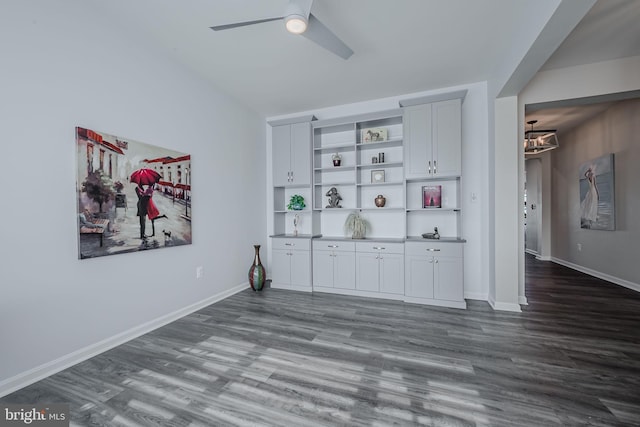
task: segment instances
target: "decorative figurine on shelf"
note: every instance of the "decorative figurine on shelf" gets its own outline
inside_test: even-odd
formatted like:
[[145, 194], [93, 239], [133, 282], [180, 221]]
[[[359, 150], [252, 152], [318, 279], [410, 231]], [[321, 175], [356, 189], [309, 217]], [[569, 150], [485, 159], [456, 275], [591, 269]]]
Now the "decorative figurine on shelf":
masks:
[[287, 209], [292, 210], [302, 210], [306, 205], [304, 201], [304, 197], [296, 194], [291, 196], [289, 204], [287, 205]]
[[335, 153], [332, 157], [333, 165], [334, 167], [338, 167], [341, 166], [341, 161], [342, 157], [339, 153]]
[[378, 195], [375, 199], [375, 203], [376, 207], [384, 207], [386, 203], [386, 198], [382, 195]]
[[345, 222], [344, 228], [346, 233], [352, 233], [352, 239], [364, 239], [367, 231], [371, 229], [371, 225], [368, 220], [360, 216], [359, 212], [351, 212], [348, 216]]
[[329, 204], [325, 207], [328, 208], [342, 208], [342, 206], [340, 206], [340, 202], [342, 198], [335, 187], [331, 187], [327, 193], [325, 195], [329, 197], [328, 202]]
[[297, 227], [300, 221], [300, 218], [298, 214], [295, 214], [293, 220], [294, 229], [293, 233], [295, 237], [296, 236], [298, 235], [298, 231]]
[[434, 227], [434, 232], [432, 233], [426, 233], [422, 234], [422, 237], [426, 239], [440, 239], [440, 235], [437, 227]]

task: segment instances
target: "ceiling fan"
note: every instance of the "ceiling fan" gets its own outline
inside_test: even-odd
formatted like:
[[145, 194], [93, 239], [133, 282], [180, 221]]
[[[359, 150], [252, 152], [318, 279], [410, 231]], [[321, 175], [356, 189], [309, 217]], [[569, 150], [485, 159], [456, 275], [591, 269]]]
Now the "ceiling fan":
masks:
[[215, 31], [226, 30], [251, 25], [263, 23], [282, 19], [285, 23], [285, 27], [290, 33], [302, 35], [308, 39], [346, 60], [353, 54], [352, 50], [310, 12], [313, 0], [290, 0], [285, 10], [284, 16], [230, 24], [209, 27]]

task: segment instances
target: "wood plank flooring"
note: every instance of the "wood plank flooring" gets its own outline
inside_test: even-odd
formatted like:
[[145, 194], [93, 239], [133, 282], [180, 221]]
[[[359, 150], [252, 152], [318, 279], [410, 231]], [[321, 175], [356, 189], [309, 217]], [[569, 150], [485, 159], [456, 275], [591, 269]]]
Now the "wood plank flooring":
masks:
[[640, 294], [527, 255], [527, 296], [530, 304], [520, 313], [495, 312], [484, 302], [470, 301], [467, 311], [327, 294], [308, 294], [270, 289], [258, 294], [248, 290], [0, 399], [12, 403], [70, 403], [73, 425], [112, 426], [158, 425], [163, 426], [377, 426], [402, 425], [453, 426], [640, 426]]

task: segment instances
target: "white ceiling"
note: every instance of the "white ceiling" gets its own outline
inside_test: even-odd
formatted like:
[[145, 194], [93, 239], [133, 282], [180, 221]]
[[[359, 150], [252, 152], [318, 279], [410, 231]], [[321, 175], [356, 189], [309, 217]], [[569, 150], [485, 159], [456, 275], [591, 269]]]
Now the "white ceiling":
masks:
[[[313, 14], [354, 50], [355, 54], [345, 61], [304, 38], [286, 33], [281, 20], [219, 32], [210, 31], [210, 26], [279, 16], [283, 15], [288, 0], [92, 0], [98, 11], [111, 17], [115, 26], [124, 27], [174, 56], [179, 61], [211, 81], [217, 87], [267, 117], [378, 98], [487, 80], [493, 75], [511, 46], [512, 39], [537, 11], [541, 4], [557, 4], [555, 0], [315, 0], [312, 9]], [[547, 69], [556, 68], [640, 54], [640, 0], [600, 0], [545, 65]]]
[[[548, 70], [640, 55], [640, 0], [598, 0], [589, 12], [563, 42], [542, 67], [541, 70]], [[540, 129], [555, 129], [561, 132], [565, 132], [586, 121], [609, 108], [617, 101], [640, 96], [640, 92], [625, 94], [615, 94], [587, 99], [568, 100], [540, 105], [527, 106], [525, 121], [538, 120], [534, 127]]]
[[266, 116], [271, 116], [487, 80], [495, 71], [510, 48], [513, 36], [542, 3], [553, 4], [558, 0], [371, 0], [315, 0], [311, 12], [356, 52], [346, 61], [327, 51], [305, 38], [288, 34], [281, 20], [217, 32], [211, 31], [210, 26], [279, 16], [283, 15], [288, 0], [93, 0], [94, 6], [113, 18], [114, 23], [143, 35], [210, 80], [218, 87]]

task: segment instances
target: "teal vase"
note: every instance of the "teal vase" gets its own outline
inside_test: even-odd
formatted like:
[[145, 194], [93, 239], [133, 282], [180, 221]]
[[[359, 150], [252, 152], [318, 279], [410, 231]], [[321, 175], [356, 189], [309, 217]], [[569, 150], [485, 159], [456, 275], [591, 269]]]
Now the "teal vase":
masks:
[[249, 281], [251, 288], [255, 291], [261, 291], [264, 286], [266, 278], [266, 273], [264, 268], [261, 262], [259, 253], [260, 245], [254, 245], [255, 253], [253, 264], [251, 266], [248, 275]]

